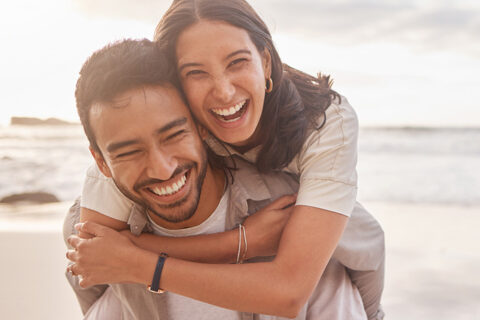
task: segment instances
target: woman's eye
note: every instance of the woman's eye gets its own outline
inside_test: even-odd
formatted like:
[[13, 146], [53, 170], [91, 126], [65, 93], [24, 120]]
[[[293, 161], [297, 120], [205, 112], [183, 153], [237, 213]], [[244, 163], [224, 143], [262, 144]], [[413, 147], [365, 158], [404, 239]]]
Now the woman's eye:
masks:
[[238, 65], [244, 62], [249, 61], [245, 58], [238, 58], [240, 59], [236, 59], [232, 61], [229, 65], [229, 66], [233, 66]]

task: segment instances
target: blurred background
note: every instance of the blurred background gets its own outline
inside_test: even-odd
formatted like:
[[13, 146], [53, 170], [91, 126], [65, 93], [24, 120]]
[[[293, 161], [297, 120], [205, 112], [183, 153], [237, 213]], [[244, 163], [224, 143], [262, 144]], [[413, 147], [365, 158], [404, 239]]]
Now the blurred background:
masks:
[[[359, 198], [381, 222], [387, 237], [387, 273], [384, 307], [389, 319], [480, 319], [480, 275], [480, 237], [476, 231], [480, 225], [480, 71], [480, 3], [476, 0], [449, 1], [445, 0], [295, 0], [249, 0], [269, 26], [279, 53], [285, 63], [312, 74], [319, 72], [331, 75], [335, 81], [334, 89], [346, 96], [358, 113], [361, 127], [359, 146]], [[64, 245], [61, 238], [62, 219], [70, 203], [80, 192], [85, 171], [91, 162], [86, 139], [78, 122], [74, 99], [74, 88], [81, 65], [92, 52], [113, 41], [125, 38], [152, 38], [155, 26], [171, 1], [85, 0], [17, 0], [0, 3], [0, 93], [0, 216], [0, 248], [2, 253], [0, 307], [9, 319], [80, 319], [81, 315], [73, 294], [64, 279]]]

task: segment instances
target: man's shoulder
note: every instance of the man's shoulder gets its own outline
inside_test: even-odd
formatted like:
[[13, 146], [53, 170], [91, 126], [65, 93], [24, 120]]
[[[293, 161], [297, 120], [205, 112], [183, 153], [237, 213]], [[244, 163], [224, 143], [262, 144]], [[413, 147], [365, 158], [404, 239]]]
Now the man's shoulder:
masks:
[[232, 185], [233, 188], [243, 188], [248, 199], [257, 200], [275, 199], [283, 195], [294, 193], [298, 190], [298, 181], [292, 174], [282, 171], [274, 171], [266, 173], [260, 173], [254, 165], [243, 159], [235, 156], [234, 160], [236, 169], [232, 171], [233, 180]]

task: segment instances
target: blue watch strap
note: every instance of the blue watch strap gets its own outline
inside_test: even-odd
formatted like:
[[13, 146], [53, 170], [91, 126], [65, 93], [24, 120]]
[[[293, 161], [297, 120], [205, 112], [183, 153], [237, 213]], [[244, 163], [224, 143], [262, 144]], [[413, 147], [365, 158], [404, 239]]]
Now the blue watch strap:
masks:
[[151, 285], [148, 289], [152, 292], [159, 293], [163, 293], [164, 291], [159, 288], [159, 284], [164, 264], [165, 261], [168, 256], [167, 254], [163, 253], [158, 257], [157, 264], [154, 273]]

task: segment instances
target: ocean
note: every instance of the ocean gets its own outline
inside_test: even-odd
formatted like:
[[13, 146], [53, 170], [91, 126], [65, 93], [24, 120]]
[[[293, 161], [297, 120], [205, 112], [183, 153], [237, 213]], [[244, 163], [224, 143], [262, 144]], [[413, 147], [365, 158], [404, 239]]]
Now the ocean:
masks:
[[[362, 128], [360, 132], [358, 166], [359, 183], [358, 200], [363, 201], [376, 201], [402, 203], [447, 204], [467, 206], [480, 205], [480, 128]], [[80, 125], [58, 126], [27, 126], [11, 125], [0, 127], [0, 198], [17, 193], [40, 191], [52, 193], [62, 201], [71, 201], [79, 195], [86, 170], [92, 161], [88, 148], [87, 140]]]

